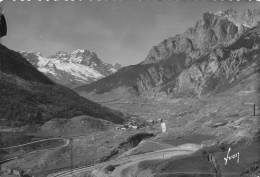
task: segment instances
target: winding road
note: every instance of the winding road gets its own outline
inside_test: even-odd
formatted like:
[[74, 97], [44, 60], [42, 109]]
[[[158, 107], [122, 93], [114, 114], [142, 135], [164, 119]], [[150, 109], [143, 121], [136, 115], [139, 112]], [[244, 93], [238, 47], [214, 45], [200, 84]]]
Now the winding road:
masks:
[[95, 169], [103, 167], [107, 165], [119, 165], [123, 164], [125, 165], [131, 163], [135, 163], [147, 160], [164, 159], [176, 156], [184, 155], [188, 155], [193, 153], [201, 148], [201, 145], [190, 144], [187, 144], [176, 147], [170, 148], [142, 154], [134, 155], [129, 156], [120, 158], [106, 162], [97, 164], [93, 166], [89, 166], [71, 169], [70, 170], [66, 170], [50, 174], [46, 177], [70, 177], [74, 176], [88, 172], [90, 172]]

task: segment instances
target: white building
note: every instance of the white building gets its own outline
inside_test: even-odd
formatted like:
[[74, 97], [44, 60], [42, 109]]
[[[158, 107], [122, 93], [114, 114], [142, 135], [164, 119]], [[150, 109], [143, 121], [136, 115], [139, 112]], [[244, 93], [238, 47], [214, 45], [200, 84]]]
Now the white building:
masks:
[[165, 133], [166, 131], [166, 126], [165, 122], [161, 122], [162, 133]]

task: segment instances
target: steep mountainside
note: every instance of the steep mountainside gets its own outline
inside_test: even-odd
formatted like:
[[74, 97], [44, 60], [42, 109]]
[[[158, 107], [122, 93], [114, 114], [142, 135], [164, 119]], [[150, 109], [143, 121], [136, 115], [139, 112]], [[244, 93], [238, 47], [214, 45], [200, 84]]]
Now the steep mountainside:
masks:
[[0, 124], [22, 125], [30, 123], [43, 123], [54, 118], [70, 118], [77, 115], [86, 115], [111, 121], [117, 123], [121, 123], [124, 121], [123, 114], [119, 112], [111, 110], [98, 104], [83, 98], [79, 96], [71, 90], [59, 85], [55, 84], [31, 65], [22, 55], [5, 47], [0, 44], [0, 117]]
[[208, 12], [204, 13], [202, 17], [197, 23], [182, 34], [174, 36], [164, 40], [160, 43], [152, 48], [144, 61], [139, 64], [122, 68], [118, 72], [91, 84], [77, 88], [78, 93], [84, 96], [91, 94], [99, 94], [108, 93], [116, 89], [125, 90], [121, 93], [130, 93], [130, 95], [154, 96], [159, 95], [181, 95], [179, 94], [200, 96], [202, 94], [212, 93], [229, 87], [241, 78], [244, 71], [256, 65], [259, 60], [260, 50], [260, 39], [259, 35], [260, 31], [259, 20], [260, 14], [260, 10], [248, 10], [242, 14], [253, 14], [246, 17], [242, 16], [239, 12], [230, 9], [224, 12], [212, 13]]
[[61, 51], [56, 53], [56, 54], [49, 57], [43, 57], [40, 53], [20, 52], [30, 63], [47, 76], [52, 80], [58, 83], [72, 88], [86, 84], [88, 84], [99, 79], [107, 76], [117, 71], [121, 67], [118, 63], [114, 65], [105, 63], [97, 57], [96, 53], [86, 50], [77, 49], [69, 53]]

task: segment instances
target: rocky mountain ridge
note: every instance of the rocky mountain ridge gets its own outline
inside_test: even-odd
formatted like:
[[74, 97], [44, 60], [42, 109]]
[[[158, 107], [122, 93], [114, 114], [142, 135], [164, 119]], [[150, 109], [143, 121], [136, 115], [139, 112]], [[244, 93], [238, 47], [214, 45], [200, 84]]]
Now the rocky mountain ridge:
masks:
[[[181, 95], [179, 94], [199, 96], [226, 88], [239, 79], [243, 72], [254, 66], [258, 66], [260, 52], [259, 48], [260, 44], [259, 35], [260, 28], [258, 23], [260, 15], [260, 10], [248, 10], [242, 13], [255, 14], [244, 19], [240, 18], [240, 13], [233, 10], [228, 10], [222, 13], [215, 13], [207, 12], [203, 14], [201, 19], [192, 27], [188, 29], [183, 33], [166, 39], [151, 49], [144, 61], [136, 65], [125, 67], [116, 73], [91, 84], [77, 88], [78, 93], [84, 96], [90, 95], [89, 93], [98, 95], [110, 92], [119, 88], [125, 93], [130, 93], [136, 95], [148, 96], [167, 95]], [[242, 28], [238, 26], [238, 20], [242, 24]]]
[[60, 51], [53, 55], [48, 57], [44, 57], [38, 52], [20, 52], [24, 57], [40, 71], [50, 78], [53, 81], [66, 86], [72, 88], [86, 84], [90, 83], [99, 79], [107, 76], [117, 71], [122, 65], [116, 64], [114, 65], [103, 62], [97, 55], [96, 53], [88, 50], [78, 49], [70, 53], [62, 51]]
[[146, 64], [155, 60], [167, 59], [173, 54], [180, 53], [184, 53], [188, 54], [192, 58], [197, 58], [207, 52], [212, 48], [218, 45], [228, 45], [235, 41], [239, 36], [247, 30], [257, 25], [260, 20], [260, 10], [255, 9], [253, 10], [248, 9], [244, 11], [240, 12], [233, 9], [228, 9], [228, 10], [215, 13], [211, 12], [207, 12], [203, 14], [201, 19], [196, 22], [195, 26], [189, 28], [182, 34], [166, 39], [159, 44], [153, 47], [148, 54], [143, 64]]

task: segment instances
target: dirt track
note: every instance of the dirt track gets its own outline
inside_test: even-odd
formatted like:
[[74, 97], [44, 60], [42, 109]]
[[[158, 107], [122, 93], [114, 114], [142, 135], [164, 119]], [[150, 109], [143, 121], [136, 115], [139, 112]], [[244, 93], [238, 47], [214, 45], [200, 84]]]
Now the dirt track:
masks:
[[14, 146], [4, 147], [5, 148], [0, 148], [0, 150], [6, 150], [16, 148], [25, 146], [30, 145], [41, 142], [49, 141], [56, 140], [62, 140], [67, 143], [64, 144], [68, 144], [70, 142], [65, 138], [50, 138], [48, 139], [43, 139], [27, 143]]
[[[61, 147], [65, 147], [69, 145], [70, 141], [69, 139], [63, 138], [51, 138], [49, 139], [44, 139], [40, 140], [27, 143], [14, 146], [4, 147], [5, 148], [0, 148], [0, 150], [7, 150], [19, 148], [23, 148], [23, 147], [32, 145], [38, 143], [42, 143], [48, 141], [55, 141], [60, 140], [64, 141], [64, 144], [60, 146], [56, 147], [49, 148], [49, 149]], [[0, 161], [0, 164], [3, 163], [13, 160], [17, 159], [21, 156], [25, 156], [24, 155], [36, 152], [43, 150], [47, 150], [46, 149], [42, 149], [40, 150], [36, 150], [28, 152], [27, 153], [12, 157], [7, 157], [9, 158]]]

